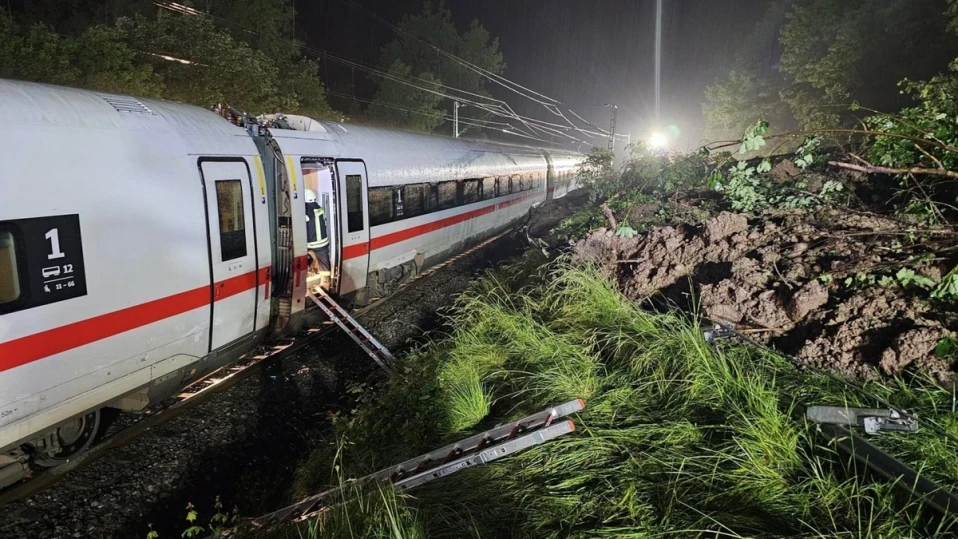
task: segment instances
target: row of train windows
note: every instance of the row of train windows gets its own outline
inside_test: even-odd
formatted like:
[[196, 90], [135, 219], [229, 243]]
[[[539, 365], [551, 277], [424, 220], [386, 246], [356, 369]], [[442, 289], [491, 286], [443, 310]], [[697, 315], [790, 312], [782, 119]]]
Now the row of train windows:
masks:
[[368, 203], [370, 215], [370, 227], [384, 224], [511, 194], [540, 189], [543, 180], [541, 172], [495, 178], [471, 179], [430, 183], [423, 183], [400, 186], [374, 187], [369, 189]]

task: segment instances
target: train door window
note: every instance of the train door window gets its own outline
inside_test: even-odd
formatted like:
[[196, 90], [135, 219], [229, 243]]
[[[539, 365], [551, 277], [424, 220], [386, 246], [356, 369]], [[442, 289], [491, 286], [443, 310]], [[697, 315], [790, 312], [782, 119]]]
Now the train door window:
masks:
[[455, 207], [457, 199], [457, 192], [458, 190], [456, 181], [448, 181], [438, 184], [438, 203], [437, 210], [441, 210]]
[[348, 233], [362, 231], [364, 227], [364, 211], [362, 201], [362, 179], [361, 175], [347, 175], [345, 179], [346, 187], [347, 217], [347, 229]]
[[495, 197], [496, 193], [495, 178], [491, 177], [487, 177], [482, 180], [481, 199], [486, 200]]
[[20, 289], [20, 283], [16, 250], [16, 244], [12, 232], [0, 228], [0, 305], [18, 300], [21, 294]]
[[425, 214], [425, 204], [429, 189], [429, 184], [414, 184], [407, 185], [402, 188], [403, 193], [404, 217], [412, 217]]
[[480, 180], [477, 179], [463, 180], [463, 204], [470, 204], [479, 201], [479, 184]]
[[215, 185], [220, 231], [222, 261], [228, 261], [246, 256], [247, 250], [242, 185], [240, 180], [222, 180], [215, 181]]
[[393, 220], [394, 210], [393, 189], [389, 187], [377, 187], [369, 189], [368, 201], [370, 217], [370, 226], [376, 226], [387, 223]]

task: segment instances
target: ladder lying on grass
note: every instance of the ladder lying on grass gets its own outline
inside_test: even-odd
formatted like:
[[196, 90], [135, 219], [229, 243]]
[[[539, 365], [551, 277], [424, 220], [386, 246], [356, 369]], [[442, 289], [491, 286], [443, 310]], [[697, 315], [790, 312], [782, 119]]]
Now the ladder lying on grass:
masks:
[[316, 293], [307, 292], [307, 297], [312, 301], [334, 322], [344, 331], [378, 364], [391, 375], [393, 374], [388, 364], [395, 359], [387, 348], [380, 343], [371, 333], [362, 326], [321, 288], [316, 288]]
[[293, 505], [253, 520], [252, 525], [261, 528], [270, 527], [286, 522], [306, 520], [321, 510], [346, 499], [346, 489], [363, 487], [378, 482], [391, 482], [396, 491], [402, 492], [467, 468], [491, 462], [574, 431], [575, 427], [571, 420], [559, 421], [555, 420], [585, 409], [585, 402], [581, 399], [576, 399], [513, 422], [507, 423], [431, 452], [379, 471], [343, 485], [309, 497]]

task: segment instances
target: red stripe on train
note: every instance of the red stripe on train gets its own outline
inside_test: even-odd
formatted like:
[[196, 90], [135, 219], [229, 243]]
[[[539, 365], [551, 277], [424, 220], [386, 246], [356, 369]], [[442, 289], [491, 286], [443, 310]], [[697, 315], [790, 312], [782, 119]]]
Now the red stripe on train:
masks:
[[343, 261], [366, 255], [371, 251], [411, 239], [418, 236], [432, 232], [467, 221], [480, 216], [489, 214], [499, 209], [503, 209], [538, 196], [542, 197], [544, 193], [535, 192], [511, 200], [462, 213], [417, 226], [378, 236], [372, 237], [369, 243], [356, 244], [343, 247]]
[[[210, 286], [201, 287], [77, 322], [6, 342], [0, 344], [0, 372], [14, 368], [34, 361], [154, 323], [210, 304]], [[219, 281], [214, 284], [214, 293], [216, 301], [256, 288], [256, 271]], [[269, 275], [270, 271], [269, 267], [258, 270], [263, 275]]]
[[[209, 301], [209, 287], [203, 286], [195, 289], [70, 324], [0, 344], [0, 372], [46, 357], [88, 344], [208, 305]], [[343, 260], [364, 256], [374, 250], [473, 219], [544, 194], [535, 192], [511, 200], [455, 215], [417, 226], [373, 238], [369, 243], [344, 246], [343, 251]], [[256, 271], [214, 283], [214, 300], [219, 301], [256, 287]], [[298, 287], [303, 272], [308, 269], [307, 257], [301, 256], [294, 259], [295, 280]], [[256, 270], [262, 272], [260, 281], [268, 287], [271, 267]]]

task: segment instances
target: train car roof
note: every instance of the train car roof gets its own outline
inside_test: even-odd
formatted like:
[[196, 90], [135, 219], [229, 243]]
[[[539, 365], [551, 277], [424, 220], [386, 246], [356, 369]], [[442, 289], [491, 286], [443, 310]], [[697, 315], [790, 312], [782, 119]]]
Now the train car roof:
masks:
[[[288, 116], [297, 129], [271, 129], [271, 134], [292, 143], [284, 146], [287, 152], [309, 155], [316, 154], [316, 141], [330, 141], [339, 148], [339, 157], [361, 157], [376, 172], [371, 183], [406, 182], [425, 177], [444, 178], [451, 172], [464, 174], [487, 175], [518, 167], [532, 170], [542, 167], [543, 151], [548, 151], [558, 166], [567, 166], [582, 159], [579, 153], [513, 144], [473, 140], [311, 119], [300, 116]], [[8, 124], [175, 134], [180, 137], [249, 137], [248, 132], [208, 109], [164, 100], [143, 98], [39, 83], [0, 79], [0, 115]], [[205, 142], [196, 151], [225, 151], [226, 147], [218, 142], [208, 148]], [[303, 148], [298, 152], [289, 146]]]
[[128, 130], [177, 133], [181, 135], [222, 136], [247, 135], [245, 130], [232, 124], [213, 112], [199, 107], [156, 99], [138, 98], [122, 95], [37, 83], [0, 79], [0, 115], [7, 124], [36, 125], [76, 128]]
[[524, 171], [533, 172], [545, 169], [546, 161], [543, 151], [548, 151], [557, 166], [565, 168], [581, 161], [582, 155], [518, 145], [514, 145], [387, 129], [291, 116], [284, 117], [293, 129], [270, 129], [270, 134], [278, 140], [284, 153], [312, 157], [358, 158], [363, 160], [367, 169], [370, 186], [375, 187], [424, 182], [438, 182], [454, 179], [479, 178], [505, 175]]
[[555, 157], [581, 159], [583, 155], [574, 151], [535, 147], [528, 145], [450, 137], [446, 136], [325, 120], [318, 120], [302, 116], [289, 115], [285, 117], [293, 129], [272, 129], [271, 133], [275, 136], [286, 138], [299, 138], [317, 140], [335, 140], [348, 145], [387, 146], [391, 144], [428, 148], [436, 150], [469, 148], [477, 151], [502, 153], [516, 155], [531, 155], [540, 156], [543, 149]]

